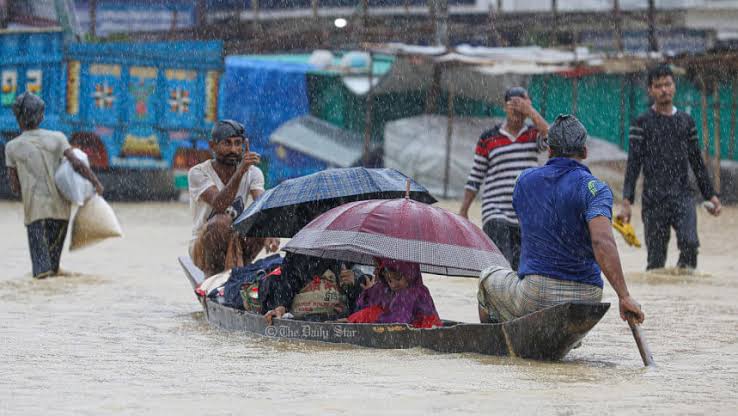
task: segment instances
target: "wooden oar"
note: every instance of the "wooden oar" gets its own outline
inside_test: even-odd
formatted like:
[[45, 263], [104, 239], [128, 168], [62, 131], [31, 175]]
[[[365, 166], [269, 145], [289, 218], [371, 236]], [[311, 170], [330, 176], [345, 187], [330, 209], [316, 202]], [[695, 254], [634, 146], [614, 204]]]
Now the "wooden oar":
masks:
[[645, 367], [655, 366], [651, 352], [649, 347], [642, 332], [639, 324], [637, 323], [635, 315], [628, 313], [626, 317], [636, 343]]

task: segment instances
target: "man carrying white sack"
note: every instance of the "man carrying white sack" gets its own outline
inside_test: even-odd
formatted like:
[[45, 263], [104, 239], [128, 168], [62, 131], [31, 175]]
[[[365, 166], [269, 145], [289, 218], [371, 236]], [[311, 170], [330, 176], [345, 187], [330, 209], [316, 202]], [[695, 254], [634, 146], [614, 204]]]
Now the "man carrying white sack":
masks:
[[54, 179], [54, 175], [64, 156], [69, 160], [75, 171], [90, 181], [99, 195], [105, 190], [92, 170], [75, 156], [67, 139], [63, 133], [38, 128], [44, 118], [45, 102], [38, 96], [25, 92], [16, 98], [12, 108], [22, 134], [9, 142], [5, 147], [7, 171], [12, 192], [21, 196], [24, 208], [24, 220], [27, 230], [34, 278], [41, 279], [58, 273], [61, 253], [66, 235], [71, 209], [70, 203], [59, 194]]

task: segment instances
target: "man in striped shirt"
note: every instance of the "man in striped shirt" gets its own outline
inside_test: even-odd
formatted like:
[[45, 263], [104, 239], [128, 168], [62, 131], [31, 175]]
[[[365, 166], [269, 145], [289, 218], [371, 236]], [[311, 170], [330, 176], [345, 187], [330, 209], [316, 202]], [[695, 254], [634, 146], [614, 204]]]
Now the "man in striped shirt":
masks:
[[[527, 92], [523, 87], [512, 87], [506, 91], [504, 98], [506, 118], [503, 123], [482, 134], [476, 147], [473, 166], [465, 188], [465, 193], [460, 212], [463, 217], [468, 218], [468, 209], [482, 187], [482, 215], [483, 229], [510, 262], [513, 270], [517, 270], [519, 264], [521, 240], [517, 216], [512, 205], [512, 198], [515, 182], [520, 173], [524, 170], [538, 165], [538, 153], [547, 148], [544, 139], [548, 132], [548, 123], [533, 107]], [[525, 123], [529, 118], [533, 125]]]

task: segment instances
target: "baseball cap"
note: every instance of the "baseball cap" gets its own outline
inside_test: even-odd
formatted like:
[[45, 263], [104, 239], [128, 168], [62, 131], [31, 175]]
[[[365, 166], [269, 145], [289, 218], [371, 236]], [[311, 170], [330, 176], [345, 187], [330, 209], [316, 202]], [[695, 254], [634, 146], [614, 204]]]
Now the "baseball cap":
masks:
[[554, 121], [549, 128], [547, 141], [550, 147], [555, 149], [565, 154], [573, 153], [582, 149], [585, 145], [587, 138], [587, 133], [586, 129], [580, 121], [575, 116], [568, 114], [560, 114]]
[[504, 99], [505, 102], [509, 101], [511, 98], [516, 97], [520, 97], [524, 98], [528, 96], [528, 93], [526, 89], [522, 87], [518, 86], [515, 86], [510, 88], [505, 92]]
[[216, 122], [214, 126], [211, 131], [211, 140], [218, 142], [231, 137], [245, 137], [245, 130], [244, 126], [240, 123], [236, 121], [227, 119], [223, 119]]

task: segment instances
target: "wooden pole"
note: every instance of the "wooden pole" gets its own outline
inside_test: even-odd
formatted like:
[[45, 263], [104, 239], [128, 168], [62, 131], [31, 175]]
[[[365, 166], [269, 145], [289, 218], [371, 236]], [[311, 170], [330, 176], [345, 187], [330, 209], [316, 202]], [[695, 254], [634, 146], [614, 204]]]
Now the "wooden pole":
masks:
[[705, 163], [708, 164], [709, 162], [709, 141], [708, 120], [707, 115], [708, 111], [707, 96], [707, 86], [702, 74], [697, 77], [700, 85], [701, 99], [701, 119], [702, 133], [704, 149], [704, 155]]
[[500, 35], [497, 29], [496, 24], [497, 17], [499, 10], [494, 8], [490, 3], [489, 8], [489, 30], [488, 41], [491, 45], [498, 46], [502, 46], [501, 41]]
[[620, 0], [613, 0], [613, 16], [615, 27], [615, 49], [619, 52], [623, 52], [624, 48], [622, 26], [622, 15], [620, 5]]
[[311, 0], [311, 6], [313, 19], [317, 20], [318, 19], [319, 1], [320, 0]]
[[648, 35], [650, 51], [656, 52], [659, 50], [658, 43], [656, 35], [656, 19], [655, 0], [648, 0]]
[[548, 98], [550, 75], [546, 74], [547, 75], [543, 75], [542, 96], [540, 108], [540, 112], [541, 116], [545, 119], [546, 118]]
[[373, 92], [373, 55], [370, 51], [369, 56], [369, 69], [368, 76], [369, 88], [366, 97], [365, 126], [364, 137], [363, 160], [363, 166], [368, 168], [369, 162], [369, 158], [372, 130], [372, 114]]
[[259, 0], [252, 0], [252, 4], [253, 18], [255, 24], [258, 25], [258, 23], [260, 19], [260, 7]]
[[628, 313], [627, 320], [638, 348], [640, 354], [644, 364], [644, 366], [649, 367], [655, 365], [652, 354], [648, 345], [641, 331], [640, 325], [635, 321], [635, 317]]
[[625, 123], [625, 108], [626, 94], [625, 90], [626, 86], [625, 77], [621, 76], [619, 81], [620, 87], [619, 117], [620, 137], [620, 145], [623, 149], [625, 145], [626, 130], [628, 127]]
[[718, 82], [716, 82], [714, 86], [713, 95], [713, 112], [714, 144], [714, 176], [716, 191], [719, 195], [721, 188], [720, 168], [721, 154], [721, 128], [720, 105], [720, 95]]
[[425, 113], [429, 114], [433, 114], [437, 112], [438, 108], [438, 98], [440, 94], [441, 86], [441, 69], [438, 64], [434, 63], [433, 66], [433, 77], [431, 86], [427, 93], [426, 99], [426, 103]]
[[447, 115], [446, 149], [444, 172], [443, 198], [448, 198], [448, 189], [450, 177], [450, 169], [451, 149], [453, 129], [454, 113], [454, 92], [453, 87], [450, 83], [448, 92]]
[[558, 45], [559, 24], [558, 1], [556, 0], [551, 0], [551, 9], [553, 17], [553, 23], [551, 45]]
[[730, 120], [730, 127], [729, 148], [728, 157], [735, 160], [736, 118], [736, 112], [738, 104], [738, 79], [733, 78], [732, 83], [731, 109]]
[[575, 117], [577, 115], [578, 107], [578, 86], [579, 78], [580, 77], [576, 76], [572, 79], [572, 113]]
[[89, 5], [89, 17], [90, 21], [89, 32], [92, 37], [96, 37], [96, 33], [97, 19], [96, 20], [97, 12], [97, 0], [90, 0]]

